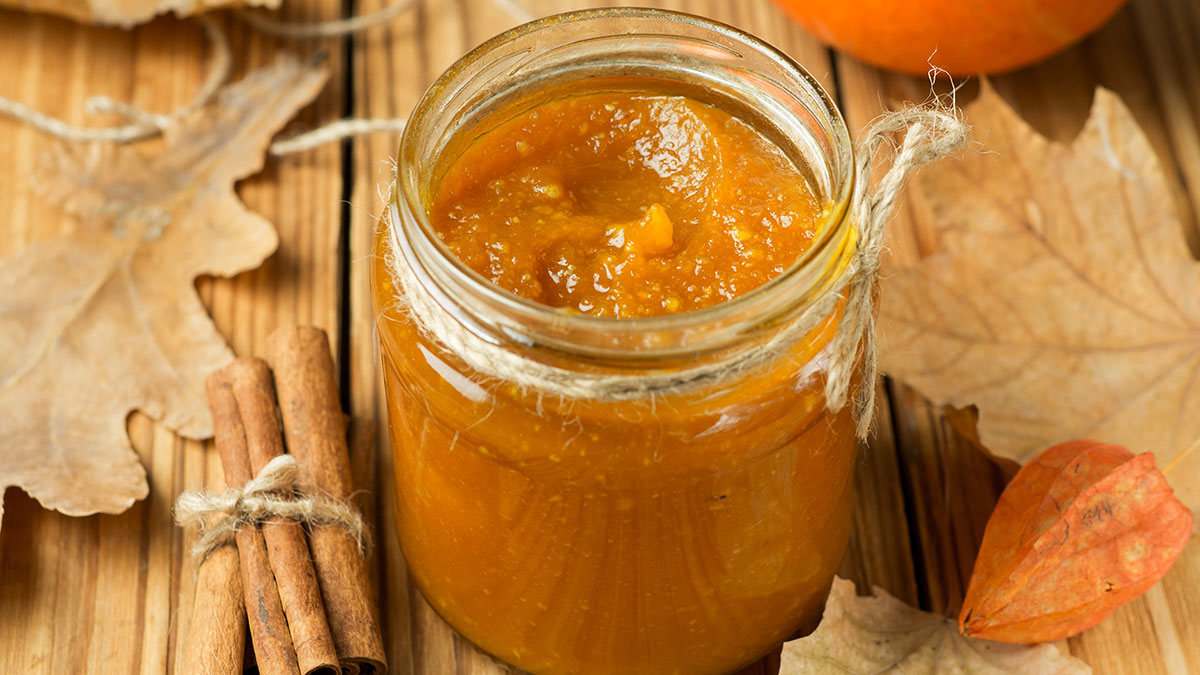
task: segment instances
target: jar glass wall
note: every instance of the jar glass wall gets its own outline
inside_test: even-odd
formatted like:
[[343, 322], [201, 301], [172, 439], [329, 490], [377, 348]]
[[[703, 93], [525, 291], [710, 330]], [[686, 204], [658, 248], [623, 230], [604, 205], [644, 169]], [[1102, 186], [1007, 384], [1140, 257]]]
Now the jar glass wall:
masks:
[[[406, 561], [417, 585], [445, 620], [482, 649], [534, 673], [723, 673], [751, 662], [801, 627], [815, 622], [849, 534], [851, 482], [856, 446], [851, 408], [828, 412], [822, 392], [838, 313], [769, 364], [668, 394], [618, 400], [552, 397], [474, 369], [442, 339], [419, 329], [401, 297], [391, 264], [399, 256], [447, 315], [490, 343], [528, 360], [573, 372], [640, 376], [723, 362], [760, 347], [825, 294], [846, 268], [855, 238], [845, 214], [854, 176], [848, 136], [836, 109], [813, 79], [793, 61], [751, 36], [705, 19], [654, 10], [616, 9], [570, 13], [519, 27], [479, 47], [443, 75], [420, 102], [402, 142], [388, 212], [377, 233], [372, 279], [395, 467], [397, 528]], [[643, 319], [602, 319], [565, 313], [504, 292], [457, 261], [429, 227], [427, 208], [447, 159], [503, 120], [564, 93], [623, 88], [682, 94], [719, 106], [759, 129], [804, 170], [825, 208], [814, 245], [780, 277], [741, 297], [703, 310]]]

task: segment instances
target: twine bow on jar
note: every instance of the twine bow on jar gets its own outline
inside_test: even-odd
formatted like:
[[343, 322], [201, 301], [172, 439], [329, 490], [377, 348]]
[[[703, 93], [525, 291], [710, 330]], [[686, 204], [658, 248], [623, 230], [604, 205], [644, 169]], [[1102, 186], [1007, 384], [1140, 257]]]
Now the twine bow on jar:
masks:
[[[854, 187], [847, 216], [856, 232], [855, 249], [846, 269], [817, 300], [762, 342], [721, 361], [670, 370], [624, 374], [586, 372], [538, 362], [477, 334], [448, 312], [413, 270], [411, 245], [392, 223], [387, 263], [398, 288], [397, 301], [408, 311], [416, 325], [481, 376], [505, 382], [542, 396], [601, 401], [627, 401], [677, 394], [720, 383], [775, 361], [828, 320], [844, 297], [844, 307], [829, 356], [825, 393], [826, 407], [833, 413], [843, 408], [849, 397], [856, 365], [861, 357], [863, 379], [854, 401], [858, 437], [867, 437], [873, 418], [877, 366], [874, 301], [886, 224], [908, 179], [919, 167], [957, 152], [967, 141], [968, 129], [951, 108], [936, 106], [905, 108], [882, 115], [868, 127], [857, 145]], [[871, 176], [876, 153], [899, 133], [903, 135], [889, 169], [873, 186]]]
[[[863, 380], [854, 402], [858, 437], [866, 438], [873, 422], [878, 358], [876, 345], [874, 300], [887, 224], [902, 191], [911, 175], [922, 166], [955, 154], [966, 144], [970, 129], [958, 116], [953, 107], [908, 107], [882, 115], [871, 123], [859, 141], [856, 151], [856, 184], [851, 206], [852, 221], [859, 236], [852, 266], [843, 277], [847, 293], [847, 300], [838, 331], [826, 386], [826, 403], [831, 411], [841, 410], [848, 397], [853, 367], [860, 353], [863, 359]], [[871, 187], [871, 174], [876, 153], [898, 133], [903, 133], [903, 139], [889, 169], [875, 185]], [[832, 296], [840, 292], [839, 288], [831, 291]]]

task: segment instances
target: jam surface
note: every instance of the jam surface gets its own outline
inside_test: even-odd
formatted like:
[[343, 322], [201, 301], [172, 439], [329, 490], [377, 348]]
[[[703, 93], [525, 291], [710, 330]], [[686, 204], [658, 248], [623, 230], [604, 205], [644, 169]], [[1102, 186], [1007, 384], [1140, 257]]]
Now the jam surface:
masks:
[[773, 142], [728, 112], [687, 97], [619, 92], [584, 93], [542, 103], [500, 124], [468, 145], [446, 170], [429, 208], [432, 226], [451, 251], [475, 271], [506, 290], [547, 305], [598, 316], [632, 318], [695, 310], [726, 301], [759, 287], [788, 268], [810, 246], [821, 209], [804, 176]]

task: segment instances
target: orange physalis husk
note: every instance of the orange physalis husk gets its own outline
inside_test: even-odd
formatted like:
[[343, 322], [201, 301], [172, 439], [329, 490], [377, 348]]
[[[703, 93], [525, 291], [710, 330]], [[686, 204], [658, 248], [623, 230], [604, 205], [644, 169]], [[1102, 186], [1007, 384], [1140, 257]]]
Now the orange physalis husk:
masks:
[[1174, 495], [1150, 452], [1135, 456], [1123, 447], [1083, 439], [1053, 446], [1021, 469], [1003, 492], [988, 523], [959, 619], [960, 631], [969, 636], [1011, 643], [1047, 642], [1072, 636], [1100, 622], [1118, 607], [1144, 593], [1165, 575], [1188, 541], [1194, 516]]

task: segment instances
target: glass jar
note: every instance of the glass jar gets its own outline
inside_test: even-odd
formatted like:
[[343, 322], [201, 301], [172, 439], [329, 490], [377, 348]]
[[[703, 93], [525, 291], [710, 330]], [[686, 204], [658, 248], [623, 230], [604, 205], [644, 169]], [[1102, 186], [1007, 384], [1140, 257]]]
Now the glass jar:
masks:
[[[372, 280], [395, 466], [397, 530], [411, 576], [432, 606], [467, 639], [513, 665], [537, 673], [725, 673], [754, 661], [803, 626], [815, 625], [849, 535], [855, 436], [851, 406], [827, 411], [824, 386], [840, 305], [816, 328], [769, 362], [666, 393], [613, 400], [550, 396], [471, 366], [449, 341], [418, 327], [400, 292], [393, 264], [400, 258], [445, 316], [504, 353], [570, 373], [618, 375], [632, 379], [726, 362], [763, 345], [830, 292], [853, 254], [855, 234], [847, 216], [854, 172], [848, 133], [833, 103], [811, 76], [790, 58], [750, 35], [696, 16], [644, 9], [604, 9], [553, 16], [512, 30], [473, 50], [438, 79], [417, 106], [399, 148], [396, 184], [377, 235]], [[615, 86], [617, 80], [706, 100], [758, 127], [806, 172], [825, 209], [813, 246], [784, 274], [748, 294], [704, 310], [625, 321], [570, 314], [504, 292], [463, 265], [443, 245], [428, 223], [427, 206], [448, 157], [502, 119], [570, 88]]]

